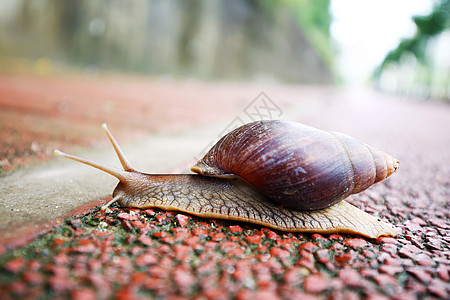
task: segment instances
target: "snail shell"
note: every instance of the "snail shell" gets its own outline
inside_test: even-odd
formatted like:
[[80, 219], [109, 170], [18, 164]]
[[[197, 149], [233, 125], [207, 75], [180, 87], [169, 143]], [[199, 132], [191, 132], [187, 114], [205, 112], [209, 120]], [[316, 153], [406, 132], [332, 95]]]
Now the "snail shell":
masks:
[[352, 194], [360, 192], [389, 176], [398, 169], [398, 162], [389, 155], [360, 142], [353, 138], [344, 134], [324, 131], [295, 122], [275, 120], [271, 121], [258, 121], [241, 126], [220, 139], [198, 163], [191, 168], [192, 171], [206, 176], [225, 177], [239, 176], [262, 193], [277, 203], [283, 206], [302, 210], [314, 210], [326, 208], [338, 202]]

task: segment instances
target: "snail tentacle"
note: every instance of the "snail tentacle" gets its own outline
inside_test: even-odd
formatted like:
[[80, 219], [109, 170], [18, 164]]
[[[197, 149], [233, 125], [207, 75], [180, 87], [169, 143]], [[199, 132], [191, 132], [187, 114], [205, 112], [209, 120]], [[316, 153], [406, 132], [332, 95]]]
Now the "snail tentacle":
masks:
[[55, 155], [60, 156], [71, 159], [98, 169], [103, 171], [115, 177], [121, 181], [122, 182], [126, 182], [130, 177], [130, 172], [125, 171], [112, 167], [108, 166], [83, 158], [65, 153], [59, 150], [55, 149], [51, 152]]
[[104, 123], [103, 122], [102, 127], [105, 131], [119, 159], [124, 170], [125, 171], [135, 171], [134, 169], [129, 162], [115, 139], [108, 129], [106, 124]]

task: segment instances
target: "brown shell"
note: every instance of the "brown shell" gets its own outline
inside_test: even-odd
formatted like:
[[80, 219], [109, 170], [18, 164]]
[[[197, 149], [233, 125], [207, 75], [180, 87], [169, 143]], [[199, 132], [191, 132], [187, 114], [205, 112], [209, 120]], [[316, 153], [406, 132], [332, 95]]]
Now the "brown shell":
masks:
[[234, 130], [219, 140], [210, 150], [191, 170], [202, 175], [219, 177], [238, 175], [258, 190], [279, 204], [287, 207], [304, 210], [313, 210], [326, 208], [338, 202], [352, 194], [360, 192], [389, 176], [397, 170], [398, 162], [386, 153], [379, 151], [344, 134], [324, 131], [295, 122], [272, 120], [270, 121], [258, 121], [244, 125]]

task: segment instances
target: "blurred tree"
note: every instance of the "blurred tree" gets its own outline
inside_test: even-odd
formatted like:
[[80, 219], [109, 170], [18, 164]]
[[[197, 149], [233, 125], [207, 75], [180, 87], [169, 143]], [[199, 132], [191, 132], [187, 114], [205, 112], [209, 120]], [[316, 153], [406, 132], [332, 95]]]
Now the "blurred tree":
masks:
[[3, 10], [6, 2], [11, 3], [7, 12], [0, 15], [0, 60], [7, 56], [29, 58], [36, 61], [44, 57], [53, 62], [96, 70], [122, 70], [172, 76], [194, 76], [206, 78], [257, 79], [266, 79], [300, 83], [329, 83], [333, 81], [331, 48], [329, 44], [329, 28], [331, 20], [328, 10], [329, 0], [217, 0], [157, 0], [135, 1], [109, 0], [94, 1], [86, 0], [69, 1], [49, 0], [0, 0]]
[[442, 51], [436, 45], [449, 49], [450, 45], [450, 0], [443, 0], [436, 4], [430, 14], [426, 16], [417, 16], [412, 18], [417, 28], [415, 35], [411, 38], [402, 40], [396, 48], [387, 54], [380, 66], [374, 72], [374, 77], [377, 87], [383, 90], [388, 90], [413, 96], [423, 98], [439, 98], [445, 101], [450, 101], [450, 62], [447, 49], [447, 54], [442, 55]]
[[426, 52], [429, 40], [433, 37], [441, 33], [450, 27], [450, 0], [444, 0], [435, 6], [432, 12], [427, 16], [417, 16], [412, 18], [417, 27], [417, 31], [413, 38], [402, 40], [395, 50], [390, 51], [375, 72], [375, 77], [379, 77], [385, 68], [392, 63], [399, 63], [404, 56], [411, 54], [421, 63], [425, 63], [426, 57]]

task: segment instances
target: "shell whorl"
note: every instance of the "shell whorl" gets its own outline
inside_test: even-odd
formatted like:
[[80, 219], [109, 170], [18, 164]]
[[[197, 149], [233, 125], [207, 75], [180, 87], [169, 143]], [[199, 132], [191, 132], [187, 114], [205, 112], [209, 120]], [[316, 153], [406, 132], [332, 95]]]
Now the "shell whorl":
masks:
[[398, 169], [398, 162], [390, 156], [343, 134], [319, 130], [296, 122], [272, 120], [273, 121], [258, 121], [241, 126], [220, 139], [210, 150], [191, 170], [202, 175], [219, 177], [237, 175], [278, 204], [288, 207], [304, 210], [313, 210], [326, 208], [340, 201], [350, 195], [361, 191], [389, 176]]

